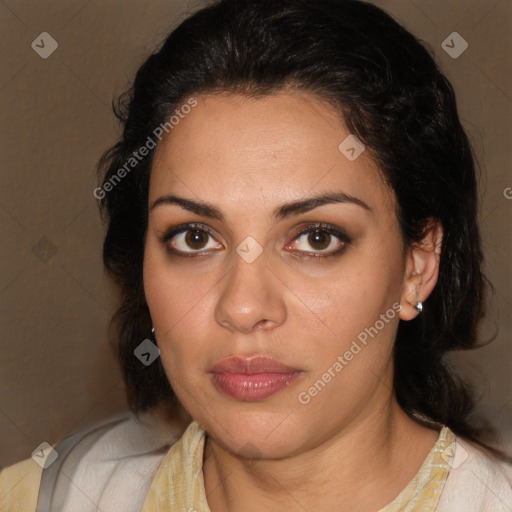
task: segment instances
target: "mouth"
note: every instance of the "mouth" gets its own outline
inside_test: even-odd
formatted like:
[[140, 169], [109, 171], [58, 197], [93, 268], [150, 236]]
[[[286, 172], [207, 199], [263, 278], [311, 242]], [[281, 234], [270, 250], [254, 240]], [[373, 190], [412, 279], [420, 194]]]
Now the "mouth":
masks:
[[274, 359], [263, 356], [258, 356], [250, 358], [235, 356], [220, 361], [213, 366], [210, 372], [213, 382], [217, 390], [235, 399], [245, 401], [256, 401], [265, 399], [288, 387], [302, 375], [303, 371], [289, 366]]

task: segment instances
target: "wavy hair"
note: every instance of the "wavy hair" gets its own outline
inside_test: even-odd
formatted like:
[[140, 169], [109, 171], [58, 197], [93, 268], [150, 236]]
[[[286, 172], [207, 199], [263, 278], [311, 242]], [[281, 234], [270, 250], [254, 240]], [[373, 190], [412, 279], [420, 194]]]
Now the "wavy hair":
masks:
[[469, 420], [475, 404], [471, 388], [447, 362], [447, 352], [477, 347], [476, 326], [483, 315], [486, 280], [482, 272], [482, 255], [477, 217], [477, 194], [476, 157], [459, 119], [454, 90], [424, 45], [386, 13], [372, 4], [357, 0], [219, 0], [187, 17], [140, 67], [131, 88], [119, 98], [113, 109], [123, 128], [121, 139], [103, 155], [98, 165], [101, 215], [106, 227], [103, 254], [105, 269], [119, 287], [120, 305], [111, 322], [111, 338], [117, 352], [125, 380], [130, 408], [136, 414], [163, 403], [175, 411], [179, 406], [159, 359], [148, 367], [134, 357], [134, 349], [150, 334], [151, 320], [144, 294], [142, 272], [147, 216], [148, 188], [154, 149], [113, 184], [117, 174], [160, 126], [167, 122], [188, 96], [226, 91], [259, 98], [290, 87], [315, 94], [335, 106], [346, 127], [365, 144], [397, 198], [397, 218], [406, 245], [420, 242], [431, 220], [440, 220], [444, 232], [438, 282], [424, 305], [424, 312], [413, 320], [399, 323], [394, 350], [394, 388], [399, 405], [417, 421], [447, 425], [457, 434], [486, 446], [482, 438], [490, 429]]

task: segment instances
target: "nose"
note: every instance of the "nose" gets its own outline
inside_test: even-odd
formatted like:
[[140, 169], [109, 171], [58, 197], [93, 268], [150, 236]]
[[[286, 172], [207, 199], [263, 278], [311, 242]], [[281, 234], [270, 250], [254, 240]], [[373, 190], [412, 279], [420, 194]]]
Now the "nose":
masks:
[[221, 282], [223, 287], [215, 309], [215, 318], [218, 323], [229, 330], [241, 332], [246, 334], [259, 329], [270, 329], [281, 325], [286, 319], [286, 308], [284, 300], [284, 286], [267, 265], [265, 255], [261, 254], [255, 261], [249, 263], [237, 255], [233, 265]]

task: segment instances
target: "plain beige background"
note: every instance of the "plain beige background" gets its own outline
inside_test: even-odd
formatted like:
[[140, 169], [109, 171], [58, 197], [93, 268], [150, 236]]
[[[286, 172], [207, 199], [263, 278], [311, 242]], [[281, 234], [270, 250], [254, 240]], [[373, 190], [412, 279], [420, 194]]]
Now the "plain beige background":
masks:
[[[0, 0], [1, 49], [0, 54], [0, 109], [2, 113], [1, 147], [0, 222], [2, 228], [0, 296], [3, 311], [0, 368], [0, 467], [28, 457], [43, 440], [52, 444], [69, 434], [127, 411], [121, 377], [106, 338], [106, 326], [115, 308], [113, 291], [105, 278], [101, 261], [102, 229], [93, 192], [95, 186], [94, 167], [100, 155], [120, 134], [110, 107], [113, 96], [124, 91], [143, 60], [178, 22], [202, 3], [182, 0], [66, 0]], [[461, 118], [473, 143], [483, 171], [481, 217], [487, 273], [496, 289], [482, 333], [487, 338], [497, 330], [497, 337], [489, 346], [456, 358], [480, 390], [479, 411], [491, 418], [501, 431], [504, 445], [512, 450], [512, 275], [511, 260], [512, 188], [511, 156], [512, 110], [512, 2], [508, 0], [374, 0], [427, 45], [456, 89]], [[441, 42], [456, 31], [470, 44], [457, 60], [445, 53]], [[56, 51], [44, 60], [30, 46], [42, 32], [47, 32], [59, 43]]]

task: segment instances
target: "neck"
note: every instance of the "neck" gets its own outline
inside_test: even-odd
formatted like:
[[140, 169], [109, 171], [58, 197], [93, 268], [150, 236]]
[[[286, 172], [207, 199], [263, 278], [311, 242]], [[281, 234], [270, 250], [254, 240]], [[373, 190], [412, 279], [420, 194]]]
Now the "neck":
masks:
[[374, 412], [342, 428], [326, 441], [313, 449], [284, 459], [267, 459], [249, 460], [239, 458], [208, 437], [205, 446], [203, 471], [206, 493], [211, 512], [260, 511], [282, 511], [327, 510], [368, 512], [378, 510], [393, 500], [415, 475], [438, 437], [438, 432], [425, 428], [412, 420], [401, 410], [393, 396], [383, 407], [370, 409]]

